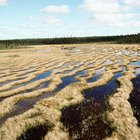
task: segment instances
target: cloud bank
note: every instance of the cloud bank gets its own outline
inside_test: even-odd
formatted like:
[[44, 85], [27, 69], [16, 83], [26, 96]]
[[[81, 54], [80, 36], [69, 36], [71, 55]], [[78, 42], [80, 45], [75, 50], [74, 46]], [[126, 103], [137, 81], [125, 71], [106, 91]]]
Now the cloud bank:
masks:
[[0, 6], [4, 6], [7, 5], [8, 0], [0, 0]]
[[135, 11], [134, 8], [140, 8], [140, 1], [138, 0], [121, 0], [123, 1], [117, 0], [84, 0], [82, 4], [78, 7], [81, 9], [86, 12], [88, 12], [92, 13], [93, 16], [89, 18], [89, 23], [99, 24], [103, 24], [107, 26], [115, 27], [119, 27], [136, 26], [140, 26], [140, 20], [137, 18], [140, 18], [140, 16], [139, 14], [134, 12]]
[[50, 5], [48, 6], [39, 10], [42, 12], [52, 14], [63, 14], [71, 12], [70, 11], [69, 7], [66, 5], [57, 6], [55, 5]]

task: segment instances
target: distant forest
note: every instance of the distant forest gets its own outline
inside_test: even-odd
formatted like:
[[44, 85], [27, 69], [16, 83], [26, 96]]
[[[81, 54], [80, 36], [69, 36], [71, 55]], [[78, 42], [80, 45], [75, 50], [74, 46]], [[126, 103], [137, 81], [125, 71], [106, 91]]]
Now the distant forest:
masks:
[[105, 42], [115, 43], [120, 44], [136, 44], [134, 43], [140, 44], [140, 33], [136, 34], [128, 35], [112, 36], [103, 36], [95, 37], [97, 36], [91, 37], [72, 37], [56, 38], [51, 38], [35, 39], [24, 39], [8, 40], [0, 40], [0, 49], [11, 49], [25, 47], [28, 45], [36, 45], [59, 44], [73, 44], [88, 43]]

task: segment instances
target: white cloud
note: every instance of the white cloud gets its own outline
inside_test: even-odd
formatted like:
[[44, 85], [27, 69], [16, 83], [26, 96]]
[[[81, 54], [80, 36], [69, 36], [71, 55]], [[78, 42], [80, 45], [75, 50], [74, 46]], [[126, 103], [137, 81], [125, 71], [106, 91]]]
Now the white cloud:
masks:
[[107, 26], [116, 27], [136, 26], [139, 26], [140, 24], [140, 20], [136, 20], [139, 18], [139, 14], [132, 12], [133, 8], [136, 7], [140, 7], [140, 0], [121, 0], [123, 1], [117, 0], [84, 0], [82, 4], [79, 6], [83, 11], [90, 12], [94, 15], [90, 18], [89, 23], [99, 24], [103, 24]]
[[128, 14], [130, 13], [126, 14], [117, 13], [113, 14], [100, 14], [96, 13], [93, 18], [90, 18], [90, 22], [93, 23], [102, 23], [108, 26], [115, 27], [124, 27], [130, 25], [131, 22], [132, 24], [132, 20], [134, 16], [133, 14]]
[[63, 21], [59, 18], [54, 16], [46, 16], [42, 17], [30, 17], [30, 20], [37, 23], [41, 23], [40, 22], [44, 24], [48, 24], [54, 26], [59, 26], [63, 25]]
[[2, 6], [7, 5], [7, 1], [9, 0], [0, 0], [0, 6]]
[[125, 5], [129, 8], [138, 7], [140, 7], [140, 0], [123, 0]]
[[105, 13], [103, 12], [107, 13], [118, 12], [120, 8], [120, 6], [116, 1], [112, 0], [84, 0], [83, 4], [79, 6], [80, 8], [86, 11], [92, 12], [96, 12]]
[[60, 19], [56, 17], [52, 16], [45, 16], [47, 17], [42, 17], [41, 20], [43, 23], [48, 24], [55, 26], [59, 26], [63, 25], [63, 21]]
[[70, 10], [68, 6], [66, 5], [57, 6], [55, 5], [51, 5], [49, 6], [48, 6], [44, 8], [40, 9], [41, 12], [55, 14], [62, 14], [70, 12]]

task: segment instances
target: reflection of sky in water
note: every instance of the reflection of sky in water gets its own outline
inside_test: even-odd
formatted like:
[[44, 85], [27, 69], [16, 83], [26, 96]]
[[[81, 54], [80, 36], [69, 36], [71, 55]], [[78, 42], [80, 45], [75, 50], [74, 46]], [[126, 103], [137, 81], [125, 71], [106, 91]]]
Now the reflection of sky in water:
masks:
[[138, 52], [136, 52], [131, 55], [134, 57], [138, 57]]
[[37, 50], [39, 51], [35, 51], [38, 52], [49, 52], [51, 50]]
[[131, 52], [127, 50], [125, 50], [122, 52], [126, 55], [132, 54], [131, 53]]
[[134, 61], [136, 62], [132, 62], [128, 65], [136, 66], [140, 66], [140, 61]]
[[135, 72], [136, 70], [136, 75], [140, 75], [140, 68], [136, 68], [136, 69]]
[[69, 63], [68, 62], [66, 63], [62, 66], [62, 69], [64, 69], [68, 67]]
[[90, 89], [88, 89], [84, 91], [83, 92], [84, 96], [86, 99], [90, 99], [92, 98], [96, 100], [102, 100], [106, 99], [109, 95], [113, 94], [119, 86], [116, 79], [124, 75], [123, 74], [122, 72], [117, 72], [119, 73], [115, 73], [113, 79], [106, 84], [98, 87], [94, 87]]
[[104, 61], [104, 65], [114, 64], [113, 63], [113, 61], [109, 59], [107, 59], [105, 63]]
[[92, 62], [93, 63], [89, 63], [88, 66], [88, 67], [92, 67], [96, 64]]
[[[18, 115], [25, 112], [26, 111], [32, 108], [34, 104], [42, 99], [47, 98], [51, 96], [55, 95], [55, 93], [61, 90], [65, 87], [69, 85], [70, 84], [77, 82], [78, 82], [80, 81], [75, 78], [75, 77], [79, 75], [87, 74], [87, 70], [82, 70], [84, 71], [77, 72], [75, 75], [62, 78], [62, 83], [60, 85], [59, 84], [55, 90], [49, 93], [45, 93], [41, 95], [34, 98], [30, 99], [23, 100], [17, 103], [16, 109], [8, 115], [1, 119], [0, 118], [0, 123], [2, 123], [7, 119], [10, 117], [12, 117], [16, 115]], [[49, 83], [50, 82], [46, 82], [40, 85], [40, 86], [36, 88], [36, 90], [47, 87]], [[35, 78], [44, 78], [42, 77], [47, 76], [47, 73], [43, 75], [39, 75]], [[31, 92], [30, 90], [29, 92]]]
[[108, 49], [102, 49], [102, 52], [108, 52], [110, 50]]
[[122, 64], [123, 62], [122, 58], [121, 60], [120, 58], [118, 61], [118, 64]]
[[32, 81], [32, 82], [46, 78], [50, 76], [52, 72], [53, 71], [48, 71], [46, 72], [45, 72], [36, 76]]
[[140, 74], [138, 74], [139, 73], [139, 69], [138, 71], [136, 78], [135, 77], [132, 81], [133, 85], [133, 89], [130, 95], [129, 100], [128, 100], [131, 105], [133, 113], [138, 122], [137, 124], [139, 128], [140, 126]]
[[128, 71], [127, 70], [126, 66], [122, 66], [120, 67], [123, 71], [124, 72]]
[[118, 53], [119, 51], [120, 50], [115, 50], [115, 53]]
[[63, 66], [59, 68], [54, 69], [53, 72], [58, 72], [56, 71], [62, 70], [67, 68], [69, 64], [67, 61], [64, 65], [63, 63]]
[[79, 64], [81, 62], [79, 61], [73, 63], [74, 66]]
[[24, 86], [25, 86], [33, 82], [46, 78], [50, 76], [52, 72], [53, 71], [48, 71], [46, 72], [45, 72], [36, 76], [36, 77], [28, 82], [18, 85], [13, 86], [13, 87], [9, 90], [18, 88]]
[[95, 75], [92, 75], [94, 76], [86, 81], [89, 82], [89, 83], [92, 82], [94, 82], [99, 79], [105, 70], [105, 67], [102, 68], [98, 70], [97, 70]]
[[122, 52], [119, 52], [115, 55], [122, 55]]
[[59, 85], [58, 86], [56, 90], [54, 91], [57, 92], [59, 91], [70, 84], [77, 82], [78, 82], [80, 81], [75, 78], [75, 77], [80, 75], [84, 75], [87, 74], [87, 70], [83, 70], [79, 72], [78, 72], [75, 74], [71, 76], [65, 77], [61, 79], [62, 81], [63, 82]]
[[13, 79], [12, 81], [8, 81], [1, 83], [0, 82], [0, 87], [5, 85], [6, 84], [10, 84], [8, 83], [13, 82]]
[[79, 52], [83, 50], [80, 49], [75, 49], [75, 52]]

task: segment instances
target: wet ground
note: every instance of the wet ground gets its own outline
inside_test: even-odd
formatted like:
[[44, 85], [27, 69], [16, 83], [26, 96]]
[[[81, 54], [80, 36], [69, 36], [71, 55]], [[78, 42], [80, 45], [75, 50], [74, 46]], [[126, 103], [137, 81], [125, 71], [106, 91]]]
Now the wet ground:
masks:
[[70, 137], [70, 139], [81, 140], [90, 140], [92, 139], [97, 140], [101, 140], [112, 133], [112, 129], [109, 125], [109, 121], [108, 123], [105, 119], [105, 117], [106, 106], [105, 102], [99, 101], [97, 102], [93, 100], [86, 100], [80, 104], [67, 107], [62, 110], [61, 121], [66, 128], [69, 133]]
[[[11, 117], [13, 117], [17, 115], [21, 114], [30, 109], [33, 108], [33, 104], [34, 105], [39, 101], [42, 99], [47, 98], [53, 96], [58, 92], [64, 88], [65, 87], [73, 83], [78, 82], [80, 81], [75, 78], [75, 77], [79, 75], [86, 74], [87, 72], [86, 70], [82, 70], [84, 71], [77, 72], [75, 75], [62, 78], [62, 83], [59, 85], [57, 87], [54, 91], [47, 93], [41, 94], [41, 95], [31, 99], [27, 99], [19, 101], [16, 105], [15, 110], [13, 110], [10, 114], [3, 116], [5, 117], [0, 118], [0, 124], [1, 124], [6, 120]], [[30, 92], [34, 91], [35, 90], [39, 89], [39, 87], [41, 88], [40, 89], [42, 88], [46, 88], [48, 86], [49, 82], [47, 82], [42, 84], [38, 87], [37, 88], [32, 90], [31, 90], [24, 92], [30, 94]], [[1, 98], [0, 102], [1, 101], [2, 101], [6, 98]], [[22, 93], [23, 95], [22, 91], [21, 93], [18, 94], [21, 94]], [[41, 77], [43, 77], [42, 74]]]
[[[119, 83], [116, 79], [120, 77], [126, 72], [131, 69], [132, 65], [132, 72], [134, 68], [133, 66], [140, 66], [139, 55], [133, 47], [129, 49], [124, 48], [118, 46], [112, 47], [108, 47], [109, 44], [107, 44], [106, 48], [100, 46], [96, 47], [91, 47], [87, 48], [87, 46], [82, 48], [82, 46], [78, 47], [71, 47], [67, 49], [62, 49], [62, 51], [60, 47], [54, 49], [47, 46], [49, 49], [45, 49], [33, 50], [29, 52], [24, 52], [24, 58], [23, 56], [23, 51], [18, 58], [10, 59], [11, 64], [9, 64], [8, 58], [3, 60], [7, 65], [2, 64], [1, 68], [2, 70], [0, 74], [3, 81], [6, 81], [0, 84], [1, 88], [0, 103], [0, 107], [2, 110], [0, 114], [5, 117], [0, 118], [0, 131], [1, 133], [1, 128], [5, 128], [2, 130], [8, 130], [5, 134], [14, 135], [7, 128], [9, 122], [15, 126], [19, 126], [19, 122], [14, 121], [14, 119], [19, 120], [21, 119], [24, 123], [24, 116], [25, 111], [28, 115], [30, 109], [35, 110], [34, 106], [39, 107], [40, 102], [41, 107], [47, 105], [48, 98], [52, 97], [50, 102], [52, 109], [54, 102], [52, 101], [58, 102], [58, 107], [61, 101], [65, 100], [64, 107], [62, 103], [63, 110], [58, 110], [58, 114], [62, 112], [61, 118], [56, 115], [53, 119], [57, 118], [59, 124], [61, 119], [61, 121], [69, 133], [70, 139], [81, 140], [101, 140], [111, 135], [114, 130], [112, 127], [111, 122], [107, 119], [106, 112], [109, 107], [108, 101], [109, 102], [108, 98], [114, 94], [119, 87]], [[26, 128], [22, 135], [20, 135], [16, 140], [39, 140], [44, 139], [45, 135], [50, 131], [51, 131], [51, 127], [47, 125], [40, 125], [36, 123], [36, 127]], [[130, 102], [133, 110], [134, 115], [138, 121], [138, 126], [140, 126], [140, 102], [139, 98], [140, 72], [140, 68], [137, 72], [137, 77], [132, 80], [134, 88], [130, 96], [129, 102]], [[121, 67], [122, 72], [114, 73], [114, 77], [110, 81], [105, 84], [98, 87], [94, 87], [85, 90], [81, 93], [77, 93], [75, 88], [81, 84], [81, 86], [84, 84], [91, 87], [94, 82], [98, 82], [98, 79], [102, 79], [102, 77], [105, 71], [109, 71], [111, 72], [120, 70]], [[75, 90], [67, 88], [69, 93], [73, 92], [77, 94], [79, 98], [75, 98], [75, 94], [68, 99], [59, 92], [62, 90], [62, 93], [64, 88], [76, 82], [79, 84], [73, 86]], [[40, 73], [36, 77], [25, 83], [24, 80], [33, 73]], [[14, 108], [9, 106], [4, 102], [6, 98], [11, 98], [10, 101], [15, 104]], [[44, 92], [40, 89], [48, 88], [52, 89], [52, 92]], [[41, 84], [33, 83], [39, 80], [40, 80]], [[46, 112], [49, 110], [42, 110], [48, 114], [51, 114], [51, 112]], [[51, 64], [49, 71], [47, 65], [47, 64]], [[51, 79], [53, 76], [57, 76], [55, 80]], [[10, 83], [17, 81], [17, 85]], [[85, 100], [82, 100], [81, 94], [83, 95]], [[44, 78], [48, 78], [52, 76], [48, 81]], [[63, 83], [60, 84], [60, 76]], [[68, 94], [67, 91], [64, 90], [64, 94]], [[7, 90], [8, 94], [4, 99]], [[82, 103], [76, 104], [79, 100]], [[33, 67], [33, 69], [29, 69], [29, 66]], [[2, 56], [4, 58], [8, 53]], [[30, 119], [34, 120], [36, 116]], [[27, 117], [26, 121], [31, 118]], [[7, 121], [10, 117], [12, 120]], [[82, 71], [75, 72], [80, 69]], [[70, 104], [74, 102], [74, 106]], [[10, 85], [9, 88], [5, 86]], [[19, 91], [21, 87], [22, 92]], [[57, 96], [58, 100], [54, 98]], [[18, 93], [19, 94], [20, 100], [18, 97]], [[41, 74], [42, 71], [46, 71]], [[37, 96], [39, 92], [40, 96]], [[71, 105], [66, 107], [65, 105]], [[3, 61], [0, 59], [1, 63]], [[127, 64], [129, 66], [127, 69]], [[91, 74], [95, 72], [92, 76]], [[72, 73], [69, 77], [68, 75]], [[42, 111], [41, 109], [37, 111]], [[7, 108], [4, 106], [8, 106]], [[48, 116], [48, 120], [50, 119]], [[87, 78], [91, 77], [90, 79]], [[32, 83], [31, 85], [28, 84]]]
[[94, 87], [90, 89], [83, 91], [83, 96], [84, 94], [85, 99], [82, 103], [75, 105], [70, 106], [63, 109], [62, 111], [61, 120], [64, 126], [65, 126], [69, 133], [71, 138], [73, 139], [80, 140], [92, 139], [97, 140], [101, 140], [107, 136], [109, 136], [112, 132], [114, 128], [111, 128], [107, 119], [106, 121], [106, 112], [108, 108], [108, 104], [107, 101], [109, 96], [114, 93], [119, 86], [119, 85], [117, 82], [117, 78], [121, 77], [123, 75], [122, 72], [117, 72], [119, 73], [115, 73], [113, 79], [106, 84], [102, 86], [98, 87]]
[[130, 65], [135, 66], [140, 66], [140, 61], [133, 61], [135, 62], [131, 62]]
[[138, 122], [138, 126], [140, 127], [140, 74], [138, 75], [137, 76], [137, 77], [132, 80], [133, 85], [133, 89], [130, 95], [130, 97], [128, 101], [130, 102], [134, 115], [136, 118]]
[[48, 71], [46, 72], [45, 72], [36, 76], [35, 78], [28, 82], [18, 85], [13, 86], [10, 90], [11, 90], [22, 87], [23, 86], [25, 86], [33, 82], [46, 78], [50, 76], [52, 72], [53, 71]]
[[51, 128], [49, 125], [48, 127], [46, 123], [45, 125], [39, 125], [31, 129], [29, 129], [23, 134], [16, 139], [18, 140], [42, 140], [47, 133]]
[[101, 76], [105, 70], [104, 66], [103, 68], [102, 68], [98, 70], [97, 70], [95, 75], [93, 75], [93, 77], [87, 80], [88, 83], [89, 81], [89, 83], [97, 81]]
[[124, 74], [121, 72], [117, 72], [119, 73], [115, 73], [113, 79], [106, 84], [99, 87], [94, 87], [90, 89], [85, 90], [83, 93], [83, 95], [84, 95], [86, 99], [92, 99], [99, 100], [103, 100], [105, 99], [112, 94], [115, 93], [116, 90], [119, 86], [119, 84], [116, 79], [122, 76]]

